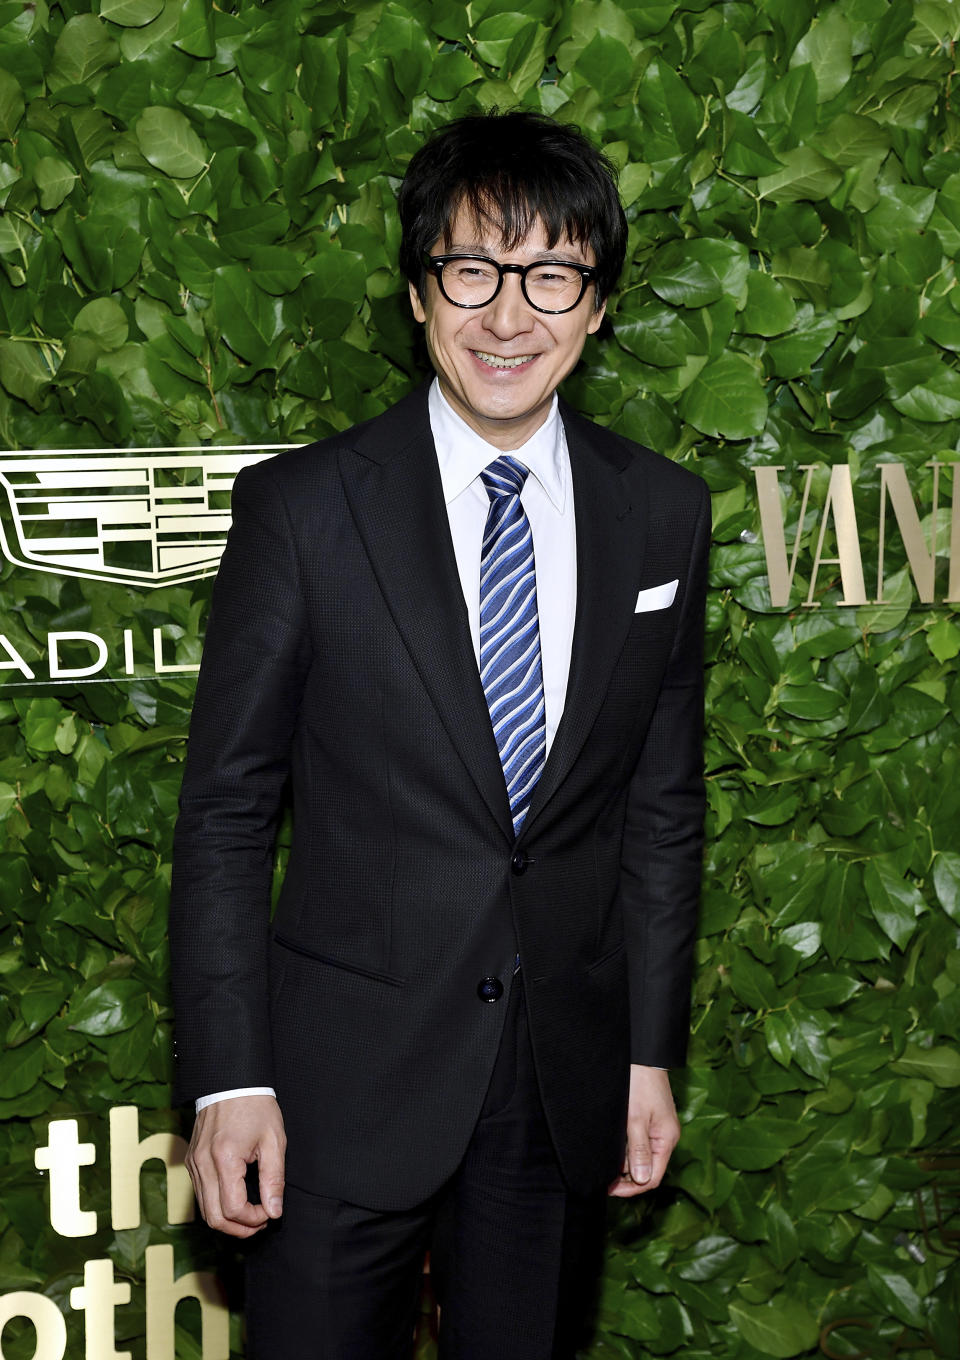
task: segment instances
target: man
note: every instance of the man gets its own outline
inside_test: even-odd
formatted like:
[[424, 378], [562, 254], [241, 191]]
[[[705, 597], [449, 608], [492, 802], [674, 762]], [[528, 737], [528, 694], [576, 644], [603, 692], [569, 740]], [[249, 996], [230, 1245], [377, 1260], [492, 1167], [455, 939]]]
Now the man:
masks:
[[[257, 1235], [248, 1268], [248, 1328], [257, 1359], [392, 1360], [410, 1354], [418, 1281], [427, 1247], [440, 1302], [444, 1360], [535, 1360], [574, 1352], [570, 1310], [605, 1194], [637, 1195], [658, 1185], [679, 1132], [666, 1069], [683, 1061], [701, 852], [702, 617], [710, 518], [705, 484], [683, 469], [580, 418], [555, 396], [600, 320], [624, 257], [626, 227], [609, 165], [577, 131], [527, 112], [463, 119], [443, 129], [414, 156], [400, 193], [401, 261], [437, 379], [366, 425], [244, 470], [234, 486], [233, 525], [216, 586], [195, 709], [177, 833], [171, 926], [181, 1094], [200, 1103], [189, 1162], [206, 1222], [238, 1237]], [[288, 781], [295, 811], [291, 858], [273, 924], [268, 909], [275, 830]], [[248, 1199], [244, 1173], [257, 1162], [261, 1204]]]

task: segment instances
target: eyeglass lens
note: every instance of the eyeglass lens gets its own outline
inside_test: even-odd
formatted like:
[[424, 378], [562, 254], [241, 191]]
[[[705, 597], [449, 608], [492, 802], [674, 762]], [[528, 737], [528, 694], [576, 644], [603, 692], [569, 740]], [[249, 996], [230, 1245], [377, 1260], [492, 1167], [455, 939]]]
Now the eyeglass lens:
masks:
[[[451, 302], [471, 306], [481, 306], [493, 299], [498, 287], [499, 273], [492, 261], [481, 258], [465, 257], [447, 261], [442, 268], [441, 279], [442, 290]], [[561, 263], [545, 262], [527, 269], [524, 280], [526, 296], [532, 305], [549, 311], [560, 310], [575, 306], [583, 289], [582, 275], [575, 268]]]

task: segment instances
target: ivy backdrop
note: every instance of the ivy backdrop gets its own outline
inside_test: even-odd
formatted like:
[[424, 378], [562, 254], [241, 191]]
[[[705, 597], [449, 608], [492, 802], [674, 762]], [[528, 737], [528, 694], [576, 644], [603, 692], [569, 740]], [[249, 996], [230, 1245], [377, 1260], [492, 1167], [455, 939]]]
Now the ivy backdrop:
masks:
[[[230, 0], [37, 0], [0, 4], [0, 438], [5, 449], [308, 441], [380, 411], [423, 377], [397, 269], [394, 188], [424, 133], [459, 112], [520, 104], [580, 123], [618, 164], [630, 225], [629, 261], [607, 324], [566, 391], [583, 411], [695, 468], [715, 493], [715, 543], [709, 618], [709, 839], [691, 1065], [676, 1081], [685, 1127], [668, 1190], [614, 1213], [594, 1360], [645, 1354], [747, 1359], [815, 1354], [823, 1327], [833, 1354], [882, 1356], [909, 1344], [919, 1358], [960, 1355], [957, 1259], [918, 1235], [922, 1215], [933, 1218], [931, 1153], [957, 1141], [960, 1008], [960, 692], [956, 611], [917, 605], [895, 534], [887, 549], [889, 605], [842, 609], [831, 566], [819, 573], [816, 608], [770, 608], [751, 468], [781, 464], [788, 543], [803, 535], [797, 575], [804, 592], [827, 466], [852, 464], [868, 582], [879, 528], [879, 464], [906, 462], [922, 514], [931, 496], [929, 459], [953, 462], [960, 419], [960, 149], [954, 99], [958, 0], [621, 1]], [[51, 1117], [82, 1116], [82, 1135], [101, 1141], [110, 1105], [138, 1104], [142, 1130], [177, 1126], [169, 1107], [170, 1032], [165, 932], [171, 832], [192, 691], [190, 675], [124, 683], [9, 689], [0, 701], [2, 1055], [0, 1059], [0, 1289], [46, 1290], [67, 1313], [71, 1356], [81, 1354], [80, 1319], [66, 1304], [86, 1256], [111, 1255], [135, 1302], [117, 1310], [117, 1343], [143, 1357], [142, 1256], [148, 1242], [176, 1241], [180, 1270], [212, 1253], [204, 1230], [164, 1227], [158, 1175], [144, 1175], [151, 1227], [110, 1233], [104, 1155], [84, 1177], [84, 1205], [102, 1210], [98, 1236], [75, 1242], [52, 1233], [32, 1156]], [[29, 660], [52, 629], [133, 630], [138, 648], [162, 624], [182, 663], [198, 660], [209, 582], [149, 591], [4, 567], [2, 630]], [[821, 463], [803, 525], [799, 523], [799, 467]], [[4, 1334], [9, 1360], [32, 1355], [32, 1332]], [[177, 1354], [198, 1357], [193, 1320], [183, 1317]]]

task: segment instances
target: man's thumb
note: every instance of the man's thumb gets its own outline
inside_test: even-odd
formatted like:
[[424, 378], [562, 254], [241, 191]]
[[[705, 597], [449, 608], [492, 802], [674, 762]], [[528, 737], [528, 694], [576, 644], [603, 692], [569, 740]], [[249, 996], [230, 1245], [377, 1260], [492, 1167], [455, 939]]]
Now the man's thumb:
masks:
[[282, 1175], [272, 1168], [268, 1168], [261, 1163], [260, 1172], [260, 1194], [261, 1202], [270, 1218], [277, 1218], [281, 1216], [284, 1185], [284, 1180]]
[[645, 1136], [631, 1141], [629, 1157], [630, 1173], [633, 1180], [639, 1184], [643, 1184], [650, 1180], [652, 1173], [652, 1161], [649, 1141]]

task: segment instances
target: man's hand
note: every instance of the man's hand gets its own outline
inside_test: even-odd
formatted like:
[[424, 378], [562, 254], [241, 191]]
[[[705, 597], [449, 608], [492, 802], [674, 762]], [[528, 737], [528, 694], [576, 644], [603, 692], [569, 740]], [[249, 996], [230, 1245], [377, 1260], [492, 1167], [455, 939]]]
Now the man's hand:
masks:
[[[197, 1116], [186, 1161], [203, 1218], [209, 1226], [241, 1238], [250, 1237], [282, 1213], [286, 1140], [281, 1112], [274, 1096], [257, 1095], [238, 1097], [216, 1102], [203, 1108]], [[255, 1205], [248, 1200], [245, 1179], [247, 1165], [258, 1162], [261, 1204]]]
[[631, 1064], [625, 1156], [621, 1176], [609, 1187], [608, 1194], [615, 1197], [630, 1197], [650, 1191], [660, 1184], [673, 1150], [679, 1140], [680, 1130], [667, 1071]]

